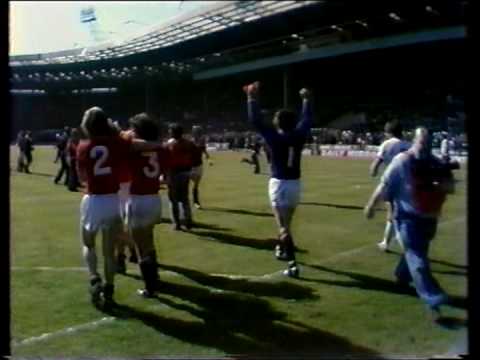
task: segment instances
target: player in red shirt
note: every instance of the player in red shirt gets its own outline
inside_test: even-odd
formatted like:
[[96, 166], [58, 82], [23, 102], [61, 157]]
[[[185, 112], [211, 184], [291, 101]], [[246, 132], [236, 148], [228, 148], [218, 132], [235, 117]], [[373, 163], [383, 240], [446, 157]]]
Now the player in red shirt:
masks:
[[185, 219], [185, 226], [189, 231], [193, 224], [189, 199], [189, 190], [190, 174], [193, 164], [193, 158], [196, 148], [192, 141], [183, 138], [183, 128], [177, 124], [172, 124], [169, 129], [171, 137], [166, 144], [166, 147], [170, 153], [170, 164], [168, 174], [168, 191], [171, 208], [172, 221], [174, 224], [174, 230], [181, 230], [179, 211], [179, 204], [181, 202]]
[[[195, 145], [195, 150], [193, 158], [193, 166], [191, 172], [191, 179], [193, 183], [192, 196], [193, 194], [193, 203], [197, 209], [201, 209], [199, 198], [199, 185], [201, 180], [203, 176], [203, 155], [204, 153], [208, 161], [210, 158], [206, 148], [206, 143], [205, 139], [201, 134], [201, 128], [198, 126], [193, 126], [192, 131], [193, 138], [193, 142]], [[212, 165], [212, 162], [209, 161], [209, 164]]]
[[[157, 150], [132, 153], [129, 159], [129, 165], [131, 178], [130, 195], [126, 204], [127, 223], [130, 235], [138, 247], [140, 258], [139, 266], [145, 283], [145, 288], [138, 290], [139, 295], [146, 297], [153, 297], [158, 280], [156, 253], [154, 243], [154, 225], [161, 222], [161, 199], [158, 194], [160, 186], [160, 177], [166, 170], [169, 153], [164, 149]], [[129, 122], [135, 137], [149, 141], [157, 141], [159, 134], [159, 129], [157, 125], [145, 112], [132, 117]]]
[[[139, 140], [127, 140], [120, 137], [105, 113], [100, 107], [94, 107], [87, 110], [83, 117], [81, 127], [88, 139], [79, 142], [77, 150], [77, 168], [80, 179], [84, 181], [86, 185], [85, 194], [81, 202], [80, 211], [80, 222], [83, 247], [83, 255], [87, 264], [90, 275], [90, 290], [92, 303], [97, 306], [101, 305], [102, 295], [104, 308], [108, 309], [115, 304], [113, 299], [115, 268], [114, 254], [115, 242], [122, 227], [118, 195], [119, 185], [119, 174], [122, 162], [128, 158], [130, 151], [154, 150], [162, 145], [149, 143]], [[97, 258], [95, 248], [95, 238], [98, 230], [102, 230], [102, 245], [104, 260], [105, 285], [102, 284], [102, 280], [97, 270]]]

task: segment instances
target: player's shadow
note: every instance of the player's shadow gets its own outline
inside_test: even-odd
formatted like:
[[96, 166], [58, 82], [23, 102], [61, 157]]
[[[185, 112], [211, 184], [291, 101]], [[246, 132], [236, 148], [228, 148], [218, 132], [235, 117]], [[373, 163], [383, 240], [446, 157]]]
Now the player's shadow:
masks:
[[39, 176], [52, 178], [53, 179], [55, 175], [51, 174], [44, 173], [40, 172], [36, 172], [32, 171], [27, 175]]
[[[456, 264], [442, 260], [434, 259], [429, 258], [429, 262], [433, 264], [437, 264], [462, 270], [467, 270], [468, 268], [468, 266], [466, 265], [462, 265]], [[402, 254], [403, 253], [391, 250], [387, 253], [394, 255], [401, 256]]]
[[241, 215], [248, 215], [262, 217], [271, 217], [275, 216], [271, 213], [254, 211], [242, 209], [234, 209], [215, 207], [210, 207], [202, 209], [205, 211], [219, 212], [223, 212]]
[[259, 239], [240, 236], [236, 235], [213, 231], [196, 231], [194, 227], [192, 233], [198, 236], [206, 238], [208, 240], [215, 241], [228, 244], [240, 246], [244, 246], [262, 250], [269, 250], [273, 251], [275, 244], [275, 239], [264, 239], [266, 240]]
[[227, 228], [220, 226], [212, 224], [202, 223], [195, 221], [193, 225], [193, 229], [201, 229], [210, 230], [225, 231], [229, 231], [233, 230], [231, 228]]
[[445, 317], [443, 316], [441, 317], [435, 321], [436, 324], [448, 330], [458, 330], [464, 328], [468, 326], [468, 320], [466, 319], [462, 319], [451, 317]]
[[[345, 205], [328, 203], [310, 202], [300, 202], [300, 205], [319, 206], [326, 207], [330, 207], [343, 209], [358, 210], [363, 210], [364, 208], [363, 206], [353, 205]], [[375, 209], [378, 211], [385, 211], [385, 209]]]
[[[197, 229], [217, 230], [220, 231], [230, 231], [233, 229], [211, 224], [203, 223], [195, 221], [192, 228]], [[171, 224], [172, 222], [173, 221], [169, 218], [163, 217], [161, 219], [161, 223]]]
[[[414, 296], [418, 296], [413, 286], [409, 286], [401, 285], [397, 282], [383, 279], [364, 274], [353, 272], [330, 269], [326, 267], [318, 265], [313, 265], [300, 262], [299, 263], [314, 269], [343, 276], [349, 277], [351, 280], [344, 281], [340, 280], [315, 279], [311, 278], [301, 278], [303, 280], [337, 286], [361, 288], [367, 290], [380, 291], [397, 294]], [[453, 295], [449, 295], [449, 301], [446, 305], [464, 310], [467, 308], [467, 298]]]
[[[195, 345], [217, 349], [227, 354], [264, 355], [289, 355], [299, 359], [304, 355], [341, 356], [356, 355], [380, 358], [379, 354], [373, 350], [351, 343], [348, 339], [289, 319], [287, 314], [274, 309], [268, 301], [256, 296], [232, 293], [215, 293], [205, 288], [169, 283], [164, 283], [160, 296], [150, 300], [156, 301], [171, 308], [163, 314], [142, 310], [126, 305], [120, 305], [111, 313], [120, 320], [136, 319], [161, 334]], [[189, 317], [181, 316], [184, 312], [189, 313]], [[196, 318], [191, 320], [191, 315]]]
[[335, 286], [358, 288], [368, 290], [379, 291], [397, 294], [406, 295], [417, 296], [414, 287], [402, 286], [393, 281], [383, 279], [363, 274], [338, 270], [334, 270], [323, 266], [309, 264], [302, 262], [297, 262], [300, 264], [321, 271], [349, 277], [352, 280], [333, 280], [301, 277], [302, 280]]
[[468, 275], [467, 272], [463, 271], [459, 271], [451, 270], [453, 271], [447, 270], [440, 270], [432, 269], [432, 272], [435, 273], [448, 275], [459, 276], [464, 276], [466, 277]]
[[[317, 299], [311, 288], [289, 282], [283, 281], [273, 283], [244, 278], [231, 278], [226, 276], [218, 275], [206, 274], [197, 270], [171, 265], [159, 264], [160, 269], [171, 271], [184, 276], [193, 281], [199, 284], [206, 286], [229, 291], [233, 291], [260, 296], [278, 297], [282, 298], [299, 300], [300, 299]], [[164, 284], [161, 280], [159, 286], [161, 292], [163, 292]]]

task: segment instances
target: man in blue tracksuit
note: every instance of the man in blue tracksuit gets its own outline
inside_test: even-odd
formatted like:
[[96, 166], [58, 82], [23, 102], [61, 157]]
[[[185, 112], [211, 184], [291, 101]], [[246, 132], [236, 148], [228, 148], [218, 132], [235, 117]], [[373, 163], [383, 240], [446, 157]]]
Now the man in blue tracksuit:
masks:
[[397, 155], [386, 169], [378, 186], [375, 190], [365, 208], [365, 215], [369, 218], [373, 218], [375, 205], [383, 198], [393, 203], [394, 224], [396, 232], [399, 236], [405, 252], [401, 257], [395, 272], [398, 283], [406, 285], [413, 282], [418, 295], [430, 308], [436, 318], [440, 313], [440, 306], [448, 302], [448, 298], [432, 275], [428, 258], [428, 253], [430, 242], [435, 235], [442, 206], [448, 194], [453, 192], [453, 179], [450, 169], [438, 158], [431, 153], [431, 142], [427, 129], [419, 127], [416, 131], [413, 146], [408, 150]]
[[248, 100], [248, 119], [262, 136], [271, 151], [271, 177], [269, 183], [269, 196], [273, 212], [279, 228], [279, 240], [275, 250], [276, 257], [281, 260], [288, 260], [288, 267], [283, 273], [288, 276], [298, 277], [299, 270], [295, 260], [295, 247], [291, 232], [291, 222], [296, 208], [300, 199], [301, 156], [304, 145], [309, 136], [312, 122], [312, 114], [310, 100], [310, 92], [306, 89], [300, 90], [300, 95], [303, 101], [303, 106], [300, 122], [295, 113], [289, 110], [281, 109], [275, 113], [273, 121], [273, 128], [264, 125], [258, 103], [259, 83], [257, 82], [244, 87]]

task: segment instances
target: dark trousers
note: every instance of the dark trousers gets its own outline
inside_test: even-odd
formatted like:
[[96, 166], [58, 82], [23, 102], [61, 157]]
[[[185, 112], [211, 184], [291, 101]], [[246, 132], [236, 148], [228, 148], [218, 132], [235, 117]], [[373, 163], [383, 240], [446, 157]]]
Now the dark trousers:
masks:
[[80, 185], [78, 178], [76, 167], [76, 160], [72, 159], [68, 168], [67, 178], [68, 180], [68, 189], [75, 192]]
[[180, 226], [179, 202], [182, 206], [186, 224], [191, 224], [192, 221], [191, 210], [189, 199], [189, 193], [190, 171], [186, 172], [182, 172], [171, 174], [170, 178], [169, 187], [168, 193], [171, 207], [171, 214], [173, 223]]
[[25, 164], [25, 172], [30, 173], [30, 169], [29, 169], [31, 164], [33, 160], [32, 154], [31, 151], [26, 151], [25, 154], [26, 163]]
[[242, 159], [242, 162], [245, 162], [249, 164], [254, 165], [254, 174], [259, 174], [260, 172], [260, 164], [258, 155], [255, 151], [251, 154], [251, 158], [249, 159], [246, 158]]
[[65, 180], [64, 182], [65, 186], [68, 186], [69, 169], [68, 164], [64, 155], [60, 157], [61, 164], [60, 169], [59, 169], [55, 178], [54, 180], [56, 184], [57, 183], [61, 180], [62, 177], [65, 173]]
[[25, 155], [23, 151], [19, 150], [19, 154], [17, 160], [17, 171], [20, 172], [24, 172], [26, 167], [26, 160]]

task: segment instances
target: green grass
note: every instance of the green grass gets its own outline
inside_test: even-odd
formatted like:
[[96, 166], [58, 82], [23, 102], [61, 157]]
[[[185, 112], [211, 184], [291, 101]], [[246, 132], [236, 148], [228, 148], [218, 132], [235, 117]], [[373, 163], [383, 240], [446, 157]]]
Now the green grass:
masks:
[[[398, 247], [390, 254], [380, 253], [375, 246], [383, 234], [385, 212], [379, 211], [373, 221], [366, 221], [361, 211], [377, 181], [368, 177], [368, 161], [304, 157], [302, 204], [295, 215], [294, 230], [302, 270], [300, 280], [287, 279], [278, 273], [286, 265], [273, 258], [272, 243], [276, 231], [267, 196], [268, 175], [252, 175], [252, 168], [239, 162], [244, 154], [231, 152], [213, 153], [214, 166], [206, 169], [200, 193], [206, 210], [194, 211], [194, 218], [201, 226], [190, 233], [172, 231], [169, 223], [156, 226], [155, 238], [163, 284], [158, 299], [140, 299], [134, 291], [142, 285], [137, 267], [129, 263], [128, 276], [116, 276], [116, 300], [122, 305], [114, 317], [93, 328], [86, 327], [70, 332], [64, 330], [109, 317], [90, 305], [78, 231], [80, 193], [72, 193], [51, 181], [58, 165], [52, 163], [54, 148], [38, 147], [34, 154], [33, 175], [11, 173], [12, 239], [12, 351], [14, 356], [65, 357], [93, 356], [100, 357], [182, 356], [221, 356], [227, 354], [333, 354], [427, 356], [446, 353], [465, 331], [445, 328], [431, 322], [425, 307], [417, 297], [399, 293], [395, 288], [392, 273], [398, 258]], [[431, 249], [432, 270], [448, 294], [466, 297], [466, 173], [462, 170], [457, 173], [458, 190], [447, 202], [438, 232]], [[454, 322], [467, 319], [466, 310], [450, 307], [445, 309], [445, 315]], [[21, 342], [46, 333], [54, 334], [36, 341]], [[164, 217], [168, 217], [168, 208], [164, 208]], [[16, 155], [12, 152], [12, 169]]]

